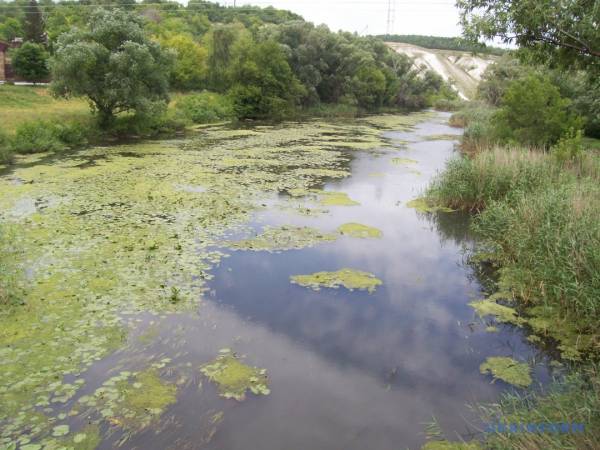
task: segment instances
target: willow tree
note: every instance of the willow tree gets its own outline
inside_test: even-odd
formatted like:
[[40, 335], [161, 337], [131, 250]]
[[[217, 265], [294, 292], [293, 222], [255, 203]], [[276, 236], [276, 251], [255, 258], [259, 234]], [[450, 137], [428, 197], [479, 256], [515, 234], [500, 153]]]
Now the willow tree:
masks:
[[168, 83], [172, 62], [171, 55], [161, 49], [159, 44], [150, 40], [145, 34], [140, 18], [122, 10], [98, 10], [92, 13], [86, 30], [75, 29], [60, 36], [57, 43], [54, 56], [51, 61], [52, 81], [51, 87], [54, 94], [63, 97], [87, 97], [99, 120], [100, 125], [105, 127], [111, 124], [115, 114], [127, 111], [142, 113], [155, 110], [157, 106], [164, 106], [168, 101]]

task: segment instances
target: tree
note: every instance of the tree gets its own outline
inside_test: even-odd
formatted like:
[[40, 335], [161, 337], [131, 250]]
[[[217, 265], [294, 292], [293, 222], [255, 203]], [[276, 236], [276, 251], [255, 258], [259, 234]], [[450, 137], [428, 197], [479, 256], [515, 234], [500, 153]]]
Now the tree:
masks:
[[46, 44], [46, 39], [44, 29], [44, 24], [43, 17], [36, 0], [30, 0], [29, 5], [26, 7], [24, 24], [25, 40], [41, 44]]
[[508, 143], [513, 142], [548, 148], [559, 140], [561, 136], [571, 129], [580, 130], [584, 122], [579, 117], [570, 113], [568, 109], [570, 101], [562, 97], [557, 87], [552, 84], [547, 78], [537, 75], [530, 75], [525, 78], [513, 81], [502, 98], [501, 107], [492, 119], [500, 140]]
[[512, 42], [529, 49], [542, 60], [549, 59], [563, 66], [567, 67], [575, 63], [584, 68], [600, 68], [600, 28], [598, 24], [600, 17], [600, 3], [596, 0], [457, 0], [457, 5], [461, 11], [461, 20], [466, 36], [472, 40], [499, 38], [504, 42]]
[[7, 17], [2, 24], [0, 22], [0, 38], [7, 41], [11, 41], [17, 37], [22, 36], [23, 32], [21, 24], [17, 19], [11, 17]]
[[12, 65], [16, 74], [25, 80], [33, 82], [38, 82], [46, 80], [49, 76], [48, 59], [49, 57], [43, 46], [32, 42], [25, 42], [19, 49], [15, 50], [12, 56]]
[[233, 86], [229, 92], [233, 102], [236, 115], [241, 118], [281, 118], [290, 112], [304, 94], [303, 86], [294, 75], [279, 44], [274, 41], [267, 41], [260, 43], [248, 41], [243, 45], [236, 47], [233, 56], [233, 61], [229, 71], [229, 78]]
[[172, 59], [169, 53], [163, 51], [158, 43], [150, 41], [145, 35], [142, 26], [141, 19], [121, 10], [97, 10], [91, 14], [88, 26], [90, 30], [82, 31], [76, 29], [59, 37], [51, 64], [53, 82], [51, 88], [55, 95], [65, 97], [87, 97], [98, 116], [100, 124], [105, 127], [111, 123], [115, 114], [126, 111], [134, 111], [139, 114], [154, 110], [161, 105], [166, 106], [168, 99], [168, 83]]
[[200, 89], [207, 76], [207, 50], [197, 43], [188, 35], [179, 34], [160, 41], [165, 48], [171, 49], [176, 53], [172, 75], [172, 83], [173, 87], [184, 90], [193, 89]]

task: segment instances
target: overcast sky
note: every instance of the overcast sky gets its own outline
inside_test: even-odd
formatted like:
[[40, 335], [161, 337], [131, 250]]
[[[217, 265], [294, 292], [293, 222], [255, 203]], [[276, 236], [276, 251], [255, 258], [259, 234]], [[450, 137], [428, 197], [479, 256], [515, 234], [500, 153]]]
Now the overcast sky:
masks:
[[[299, 14], [309, 21], [319, 24], [324, 23], [335, 31], [340, 29], [363, 34], [385, 34], [387, 29], [388, 0], [236, 0], [238, 5], [250, 4], [264, 7], [270, 5], [278, 8], [290, 10]], [[458, 36], [462, 33], [458, 23], [458, 13], [454, 5], [455, 0], [394, 0], [395, 8], [393, 34], [414, 34], [444, 36]], [[220, 0], [220, 4], [233, 5], [233, 0]]]

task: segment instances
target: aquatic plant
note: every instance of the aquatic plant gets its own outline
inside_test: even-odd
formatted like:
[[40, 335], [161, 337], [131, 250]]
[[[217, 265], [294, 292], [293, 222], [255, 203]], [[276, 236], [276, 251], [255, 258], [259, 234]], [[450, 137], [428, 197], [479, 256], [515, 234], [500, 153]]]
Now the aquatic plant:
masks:
[[383, 235], [382, 231], [374, 227], [372, 227], [358, 223], [346, 223], [337, 228], [337, 230], [340, 234], [345, 235], [356, 238], [381, 238]]
[[220, 396], [241, 401], [245, 400], [247, 390], [256, 395], [266, 395], [270, 394], [266, 369], [262, 369], [244, 364], [240, 360], [238, 356], [229, 349], [222, 349], [220, 355], [214, 360], [200, 367], [200, 371], [211, 381], [216, 383]]
[[374, 292], [377, 287], [382, 284], [382, 281], [372, 274], [368, 272], [359, 271], [354, 269], [345, 268], [332, 272], [319, 272], [308, 275], [297, 275], [290, 277], [291, 282], [298, 285], [310, 288], [314, 290], [320, 290], [321, 287], [336, 288], [342, 286], [350, 290], [366, 290], [370, 293]]
[[488, 357], [485, 362], [480, 365], [480, 372], [483, 374], [490, 373], [496, 379], [501, 379], [501, 380], [518, 387], [528, 387], [532, 382], [529, 365], [525, 363], [520, 363], [509, 357]]
[[336, 234], [330, 233], [324, 233], [314, 228], [308, 227], [283, 226], [279, 227], [266, 227], [262, 233], [252, 238], [236, 241], [231, 241], [227, 243], [228, 247], [235, 250], [274, 251], [279, 251], [311, 247], [321, 242], [333, 241], [337, 238]]
[[407, 207], [415, 209], [421, 213], [449, 212], [453, 212], [454, 210], [450, 208], [444, 206], [436, 205], [427, 198], [421, 197], [412, 200], [406, 203]]

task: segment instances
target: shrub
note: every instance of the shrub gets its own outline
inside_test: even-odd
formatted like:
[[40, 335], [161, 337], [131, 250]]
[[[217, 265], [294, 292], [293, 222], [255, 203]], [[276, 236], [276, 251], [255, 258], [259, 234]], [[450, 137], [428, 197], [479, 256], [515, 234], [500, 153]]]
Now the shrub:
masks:
[[555, 143], [570, 129], [580, 129], [583, 125], [582, 119], [568, 111], [570, 101], [562, 97], [557, 87], [552, 84], [547, 78], [535, 75], [531, 75], [525, 78], [513, 81], [502, 98], [501, 107], [493, 116], [494, 132], [499, 141], [506, 143], [516, 143], [539, 147], [548, 148]]
[[210, 123], [234, 118], [233, 106], [229, 97], [214, 93], [208, 92], [202, 92], [202, 93], [184, 96], [181, 100], [178, 100], [175, 107], [184, 117], [188, 118], [195, 123]]
[[58, 151], [63, 150], [65, 146], [58, 136], [55, 126], [49, 122], [37, 120], [23, 123], [17, 127], [15, 136], [12, 141], [12, 147], [15, 152], [24, 154], [51, 151]]
[[558, 142], [551, 150], [551, 153], [557, 161], [562, 164], [568, 161], [573, 161], [581, 158], [583, 151], [583, 135], [582, 130], [578, 130], [570, 129]]

